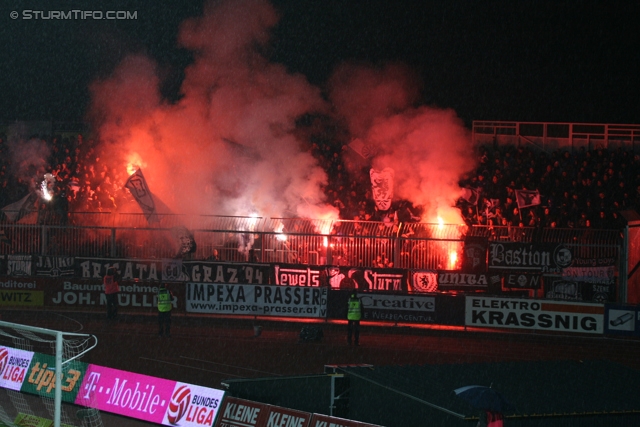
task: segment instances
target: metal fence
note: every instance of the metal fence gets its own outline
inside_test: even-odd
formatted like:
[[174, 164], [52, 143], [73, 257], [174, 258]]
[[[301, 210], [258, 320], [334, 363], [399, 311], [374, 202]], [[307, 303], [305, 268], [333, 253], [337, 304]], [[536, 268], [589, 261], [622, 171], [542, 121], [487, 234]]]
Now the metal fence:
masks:
[[20, 254], [128, 258], [174, 258], [180, 250], [175, 231], [186, 229], [192, 234], [197, 246], [196, 252], [188, 255], [191, 259], [207, 259], [217, 249], [220, 260], [234, 262], [297, 263], [317, 265], [347, 265], [371, 267], [381, 266], [411, 269], [457, 269], [460, 261], [454, 257], [462, 252], [465, 237], [470, 236], [502, 241], [563, 243], [571, 248], [575, 257], [588, 258], [614, 258], [619, 261], [621, 254], [621, 232], [617, 230], [569, 229], [543, 229], [523, 227], [499, 227], [429, 224], [416, 224], [271, 218], [213, 216], [164, 215], [158, 224], [149, 225], [143, 214], [73, 213], [65, 226], [47, 221], [39, 224], [0, 222], [0, 229], [6, 237], [5, 243], [0, 244], [0, 254]]

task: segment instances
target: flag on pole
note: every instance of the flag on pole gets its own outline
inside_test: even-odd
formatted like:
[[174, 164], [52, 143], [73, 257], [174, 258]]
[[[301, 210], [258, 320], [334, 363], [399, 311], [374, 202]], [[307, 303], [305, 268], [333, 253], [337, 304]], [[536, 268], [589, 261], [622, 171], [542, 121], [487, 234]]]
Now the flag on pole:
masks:
[[9, 220], [13, 222], [16, 222], [30, 213], [35, 212], [37, 208], [35, 203], [39, 196], [36, 192], [31, 192], [24, 197], [18, 201], [8, 205], [2, 208], [2, 211]]
[[479, 188], [464, 188], [463, 187], [462, 192], [460, 197], [468, 203], [473, 205], [477, 205], [479, 201], [480, 197], [481, 189]]
[[155, 202], [140, 168], [129, 177], [125, 184], [125, 186], [130, 192], [144, 213], [149, 223], [160, 222], [157, 214]]
[[541, 204], [541, 199], [540, 194], [538, 190], [515, 190], [516, 199], [517, 203], [519, 209], [539, 205]]

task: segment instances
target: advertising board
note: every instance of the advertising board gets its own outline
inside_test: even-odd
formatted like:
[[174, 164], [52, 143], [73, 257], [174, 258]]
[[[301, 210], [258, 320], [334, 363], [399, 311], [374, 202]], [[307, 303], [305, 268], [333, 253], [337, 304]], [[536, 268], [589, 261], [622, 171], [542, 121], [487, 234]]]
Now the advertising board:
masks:
[[198, 283], [187, 283], [186, 290], [186, 311], [194, 313], [229, 314], [243, 315], [321, 318], [326, 317], [327, 307], [327, 288], [267, 285], [225, 285]]
[[576, 333], [602, 334], [604, 322], [604, 304], [596, 304], [574, 303], [543, 300], [466, 296], [465, 322], [466, 326], [539, 330], [571, 332]]
[[212, 426], [224, 395], [223, 391], [170, 380], [93, 365], [89, 366], [75, 403], [79, 405], [91, 407], [125, 416], [168, 426], [198, 427]]

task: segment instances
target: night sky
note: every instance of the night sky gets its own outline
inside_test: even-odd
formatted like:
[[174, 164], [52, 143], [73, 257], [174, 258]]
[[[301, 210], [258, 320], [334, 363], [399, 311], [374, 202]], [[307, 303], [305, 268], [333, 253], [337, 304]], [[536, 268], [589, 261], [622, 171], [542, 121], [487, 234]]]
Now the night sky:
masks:
[[[311, 83], [322, 88], [336, 66], [346, 61], [378, 65], [399, 61], [411, 67], [423, 79], [419, 104], [453, 109], [469, 125], [474, 120], [557, 121], [570, 122], [639, 123], [640, 86], [638, 72], [638, 57], [640, 53], [640, 2], [542, 1], [404, 1], [272, 0], [281, 19], [271, 35], [271, 43], [264, 54], [273, 62], [282, 63], [292, 72], [304, 74]], [[94, 79], [107, 77], [123, 57], [130, 53], [146, 53], [159, 63], [163, 94], [170, 102], [179, 99], [183, 70], [193, 59], [192, 53], [177, 46], [179, 24], [186, 18], [201, 15], [203, 1], [120, 1], [4, 1], [0, 10], [0, 120], [81, 120], [90, 101], [88, 87]], [[136, 20], [62, 20], [24, 19], [24, 11], [74, 10], [137, 11]], [[11, 11], [18, 11], [18, 19], [12, 19]]]

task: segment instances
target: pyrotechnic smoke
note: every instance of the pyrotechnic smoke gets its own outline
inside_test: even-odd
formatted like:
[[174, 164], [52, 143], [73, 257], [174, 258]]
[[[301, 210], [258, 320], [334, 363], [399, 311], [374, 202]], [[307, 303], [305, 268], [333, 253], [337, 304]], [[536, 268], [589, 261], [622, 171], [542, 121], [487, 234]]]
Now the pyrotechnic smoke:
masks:
[[338, 216], [333, 208], [325, 204], [323, 188], [328, 178], [316, 161], [293, 135], [294, 121], [299, 115], [326, 109], [319, 89], [310, 85], [304, 76], [287, 73], [284, 66], [271, 63], [258, 51], [268, 42], [270, 29], [277, 23], [277, 14], [269, 3], [259, 0], [208, 3], [203, 17], [188, 20], [181, 27], [179, 43], [194, 52], [195, 61], [186, 71], [180, 101], [174, 104], [163, 103], [158, 90], [159, 81], [153, 61], [143, 56], [131, 56], [125, 59], [110, 77], [92, 85], [92, 119], [97, 122], [104, 155], [124, 170], [131, 162], [143, 167], [151, 191], [162, 199], [174, 212], [241, 215], [322, 217], [327, 213]]
[[452, 207], [460, 193], [457, 180], [474, 166], [469, 132], [453, 111], [416, 105], [420, 91], [419, 78], [405, 66], [396, 64], [378, 68], [349, 64], [339, 67], [329, 81], [328, 92], [333, 109], [323, 100], [320, 89], [309, 84], [304, 76], [287, 72], [284, 66], [272, 63], [263, 55], [269, 41], [269, 32], [279, 19], [269, 2], [259, 0], [209, 2], [202, 17], [187, 20], [181, 27], [178, 43], [195, 53], [194, 63], [187, 68], [181, 91], [183, 96], [176, 104], [169, 104], [161, 99], [155, 62], [141, 55], [127, 57], [109, 78], [92, 84], [92, 117], [104, 145], [102, 157], [108, 157], [123, 170], [132, 165], [143, 167], [151, 191], [158, 196], [176, 213], [193, 213], [321, 218], [337, 217], [337, 210], [327, 204], [323, 192], [328, 176], [309, 152], [307, 144], [294, 136], [295, 119], [309, 113], [334, 114], [338, 122], [345, 123], [351, 135], [367, 144], [375, 154], [371, 166], [377, 169], [392, 168], [395, 172], [395, 196], [424, 208], [423, 221], [436, 222], [439, 215], [448, 223], [462, 223], [459, 211]]
[[454, 111], [423, 106], [419, 107], [413, 106], [419, 87], [413, 74], [404, 67], [394, 65], [379, 69], [358, 65], [348, 64], [338, 68], [330, 82], [330, 96], [338, 114], [344, 117], [354, 138], [360, 139], [368, 148], [368, 153], [373, 153], [372, 166], [376, 169], [392, 168], [395, 173], [394, 192], [397, 198], [404, 199], [424, 208], [422, 221], [436, 223], [438, 217], [451, 224], [463, 224], [459, 210], [453, 207], [461, 192], [458, 182], [463, 174], [473, 169], [475, 163], [470, 134]]
[[25, 125], [21, 124], [16, 124], [9, 127], [7, 142], [8, 151], [10, 158], [9, 164], [11, 169], [10, 172], [17, 178], [22, 180], [29, 185], [31, 190], [37, 189], [48, 167], [48, 160], [51, 150], [46, 141], [38, 138], [31, 138], [26, 134], [27, 130]]

